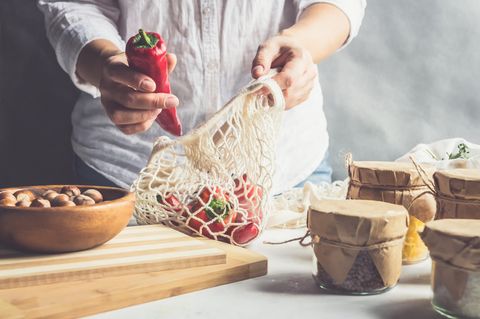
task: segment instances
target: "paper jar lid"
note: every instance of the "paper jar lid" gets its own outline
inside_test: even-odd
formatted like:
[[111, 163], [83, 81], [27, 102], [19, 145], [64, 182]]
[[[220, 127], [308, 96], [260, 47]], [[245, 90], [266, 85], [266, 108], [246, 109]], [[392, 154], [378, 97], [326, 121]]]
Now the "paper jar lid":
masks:
[[402, 206], [378, 201], [362, 200], [318, 200], [311, 203], [308, 215], [308, 227], [312, 234], [332, 241], [344, 243], [357, 246], [367, 246], [404, 237], [407, 230], [408, 224], [408, 211]]
[[[365, 161], [353, 161], [349, 167], [349, 176], [351, 181], [367, 185], [396, 186], [402, 187], [419, 186], [425, 185], [425, 184], [413, 163], [399, 162]], [[435, 170], [435, 166], [428, 164], [422, 164], [422, 167], [427, 174], [427, 176], [430, 180]]]
[[474, 219], [442, 219], [433, 221], [427, 223], [424, 230], [421, 235], [423, 240], [429, 249], [432, 259], [441, 261], [450, 265], [474, 271], [480, 271], [480, 220]]
[[451, 169], [435, 172], [434, 177], [436, 190], [442, 195], [453, 198], [465, 199], [480, 200], [480, 169]]

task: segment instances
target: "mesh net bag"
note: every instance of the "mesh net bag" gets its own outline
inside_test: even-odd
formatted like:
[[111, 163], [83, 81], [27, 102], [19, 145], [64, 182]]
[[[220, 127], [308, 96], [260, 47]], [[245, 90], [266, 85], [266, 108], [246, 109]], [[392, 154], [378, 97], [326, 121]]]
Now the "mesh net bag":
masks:
[[281, 124], [285, 101], [281, 90], [270, 75], [252, 82], [222, 108], [208, 121], [183, 137], [173, 140], [165, 136], [160, 137], [156, 142], [147, 165], [140, 173], [132, 188], [136, 196], [136, 203], [134, 215], [138, 224], [150, 224], [161, 223], [191, 233], [241, 246], [248, 244], [259, 235], [266, 221], [270, 203], [270, 195], [275, 164], [275, 148], [277, 132]]

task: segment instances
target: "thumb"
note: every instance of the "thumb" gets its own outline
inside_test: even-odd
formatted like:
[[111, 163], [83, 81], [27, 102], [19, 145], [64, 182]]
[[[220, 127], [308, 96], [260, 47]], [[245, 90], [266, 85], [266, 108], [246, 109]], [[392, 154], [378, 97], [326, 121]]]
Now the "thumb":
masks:
[[278, 55], [278, 46], [271, 42], [267, 42], [259, 46], [255, 57], [252, 63], [252, 67], [251, 71], [252, 77], [256, 79], [263, 75], [267, 74], [270, 70], [272, 62]]
[[176, 55], [172, 53], [167, 53], [167, 57], [166, 55], [168, 66], [168, 73], [171, 73], [175, 68], [177, 61]]

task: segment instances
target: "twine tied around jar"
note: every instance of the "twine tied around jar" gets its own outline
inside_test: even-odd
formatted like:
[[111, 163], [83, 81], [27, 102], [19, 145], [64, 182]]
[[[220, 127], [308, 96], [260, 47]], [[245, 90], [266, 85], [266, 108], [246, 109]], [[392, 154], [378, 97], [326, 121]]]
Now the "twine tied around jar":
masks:
[[[403, 244], [404, 238], [400, 238], [385, 242], [369, 245], [363, 246], [353, 245], [341, 242], [329, 240], [325, 238], [322, 238], [317, 235], [312, 235], [309, 229], [303, 236], [294, 238], [279, 242], [263, 241], [264, 244], [273, 245], [280, 245], [292, 242], [298, 241], [301, 246], [304, 247], [313, 246], [311, 245], [321, 243], [325, 245], [356, 250], [370, 250], [377, 249], [399, 245]], [[311, 238], [310, 242], [305, 242], [308, 237]]]
[[335, 241], [320, 237], [313, 234], [311, 244], [317, 244], [321, 243], [324, 245], [361, 251], [364, 250], [370, 250], [379, 249], [387, 247], [391, 247], [403, 244], [405, 238], [399, 238], [387, 241], [374, 244], [366, 245], [362, 246], [349, 244], [343, 242]]
[[312, 245], [313, 241], [313, 238], [310, 242], [306, 243], [305, 242], [306, 239], [311, 236], [310, 230], [307, 230], [304, 236], [294, 238], [279, 242], [265, 241], [263, 241], [264, 244], [273, 245], [280, 245], [292, 242], [298, 241], [301, 246], [303, 247], [307, 247]]

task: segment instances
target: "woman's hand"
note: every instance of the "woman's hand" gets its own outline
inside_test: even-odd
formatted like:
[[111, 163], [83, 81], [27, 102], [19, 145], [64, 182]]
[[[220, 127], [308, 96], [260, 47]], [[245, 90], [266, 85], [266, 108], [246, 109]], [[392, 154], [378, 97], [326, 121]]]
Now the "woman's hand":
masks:
[[[99, 81], [99, 89], [101, 93], [101, 101], [109, 117], [116, 126], [125, 134], [133, 134], [143, 132], [149, 129], [163, 108], [177, 107], [179, 103], [178, 98], [172, 94], [154, 93], [156, 86], [154, 81], [148, 76], [138, 72], [134, 71], [128, 67], [127, 59], [124, 53], [118, 53], [105, 59], [102, 65], [102, 69]], [[169, 67], [169, 73], [172, 72], [176, 64], [176, 57], [172, 54], [167, 54], [167, 58]]]
[[289, 109], [303, 102], [308, 98], [317, 78], [317, 68], [312, 59], [311, 55], [307, 50], [297, 43], [293, 37], [284, 35], [279, 35], [269, 39], [259, 46], [257, 53], [253, 61], [251, 73], [254, 78], [257, 78], [268, 73], [273, 68], [280, 68], [279, 73], [273, 77], [279, 85], [283, 92], [286, 103], [286, 109]]

